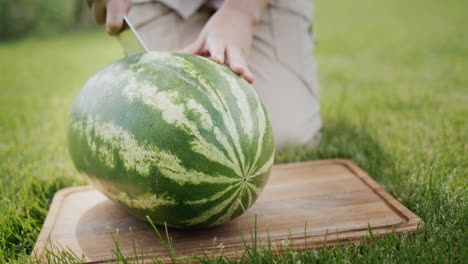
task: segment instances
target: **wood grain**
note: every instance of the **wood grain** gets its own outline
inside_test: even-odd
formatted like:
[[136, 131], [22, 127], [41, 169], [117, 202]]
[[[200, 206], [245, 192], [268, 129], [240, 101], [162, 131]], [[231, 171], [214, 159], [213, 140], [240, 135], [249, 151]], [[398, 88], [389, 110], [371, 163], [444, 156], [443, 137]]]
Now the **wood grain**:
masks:
[[[281, 250], [281, 242], [290, 240], [296, 249], [321, 247], [326, 243], [327, 247], [345, 241], [357, 241], [368, 234], [368, 226], [378, 235], [386, 235], [392, 231], [398, 234], [405, 232], [415, 232], [422, 221], [383, 189], [382, 187], [351, 161], [336, 159], [279, 165], [275, 165], [267, 186], [254, 206], [243, 215], [222, 226], [208, 229], [188, 231], [184, 230], [170, 229], [170, 234], [176, 250], [184, 256], [200, 255], [206, 250], [232, 257], [242, 252], [243, 248], [240, 231], [248, 243], [252, 242], [249, 226], [253, 228], [255, 217], [257, 217], [257, 235], [262, 246], [270, 241], [274, 250]], [[147, 256], [156, 256], [169, 262], [168, 254], [161, 245], [150, 225], [133, 217], [117, 204], [111, 201], [91, 186], [81, 186], [60, 190], [54, 197], [50, 210], [33, 251], [35, 257], [41, 258], [46, 250], [66, 249], [84, 257], [88, 263], [98, 263], [113, 260], [111, 250], [115, 248], [110, 233], [118, 231], [121, 250], [124, 256], [133, 257], [133, 253], [130, 227], [138, 248], [143, 247]], [[223, 245], [222, 253], [216, 245]]]

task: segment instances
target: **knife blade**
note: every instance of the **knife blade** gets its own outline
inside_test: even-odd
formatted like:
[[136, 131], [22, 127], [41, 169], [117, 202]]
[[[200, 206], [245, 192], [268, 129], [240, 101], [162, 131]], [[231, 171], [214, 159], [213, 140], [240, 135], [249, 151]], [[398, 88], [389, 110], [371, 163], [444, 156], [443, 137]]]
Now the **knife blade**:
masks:
[[120, 31], [117, 37], [125, 55], [128, 56], [135, 54], [149, 52], [148, 48], [127, 16], [124, 16], [124, 22], [125, 24], [122, 31]]

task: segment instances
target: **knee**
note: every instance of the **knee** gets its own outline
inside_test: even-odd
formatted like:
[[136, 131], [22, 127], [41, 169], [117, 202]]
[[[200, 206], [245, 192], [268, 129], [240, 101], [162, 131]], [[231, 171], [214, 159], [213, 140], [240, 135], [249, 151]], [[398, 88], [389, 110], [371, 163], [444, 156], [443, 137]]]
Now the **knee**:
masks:
[[274, 124], [275, 149], [280, 150], [286, 147], [292, 147], [303, 146], [312, 147], [316, 146], [319, 142], [320, 138], [321, 123], [316, 123], [312, 125], [304, 125], [292, 127], [275, 128]]

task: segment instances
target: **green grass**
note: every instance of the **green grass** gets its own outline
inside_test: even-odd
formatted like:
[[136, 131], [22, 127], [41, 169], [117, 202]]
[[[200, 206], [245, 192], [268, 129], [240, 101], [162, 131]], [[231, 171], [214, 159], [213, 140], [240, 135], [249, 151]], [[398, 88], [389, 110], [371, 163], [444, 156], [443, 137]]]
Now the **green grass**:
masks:
[[[342, 245], [336, 248], [298, 252], [291, 249], [280, 255], [253, 250], [243, 261], [250, 262], [322, 263], [327, 262], [352, 263], [356, 262], [377, 263], [413, 262], [438, 263], [462, 263], [468, 261], [468, 124], [468, 15], [468, 2], [460, 0], [438, 1], [368, 0], [334, 1], [318, 0], [316, 4], [317, 57], [321, 84], [321, 101], [324, 124], [323, 139], [316, 150], [290, 149], [278, 153], [277, 161], [282, 162], [335, 157], [350, 158], [367, 171], [393, 195], [426, 222], [419, 235], [376, 239], [356, 245]], [[54, 193], [63, 187], [84, 184], [73, 168], [66, 149], [65, 138], [65, 127], [68, 110], [73, 98], [89, 76], [105, 65], [122, 56], [117, 43], [101, 32], [42, 40], [31, 39], [0, 45], [0, 262], [22, 263], [26, 261], [37, 237]]]

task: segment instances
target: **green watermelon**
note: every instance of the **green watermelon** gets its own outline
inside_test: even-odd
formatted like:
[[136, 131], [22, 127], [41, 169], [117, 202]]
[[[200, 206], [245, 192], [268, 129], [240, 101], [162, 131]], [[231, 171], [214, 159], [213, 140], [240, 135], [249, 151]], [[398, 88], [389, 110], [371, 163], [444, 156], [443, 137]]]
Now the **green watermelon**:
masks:
[[231, 71], [228, 67], [199, 56], [173, 53], [152, 52], [128, 57], [111, 64], [90, 78], [80, 92], [74, 103], [69, 117], [68, 132], [69, 148], [73, 162], [80, 173], [90, 179], [106, 196], [122, 205], [135, 215], [141, 218], [148, 216], [156, 223], [181, 228], [200, 228], [222, 224], [240, 215], [254, 203], [266, 183], [274, 161], [274, 142], [271, 124], [267, 113], [257, 94], [245, 80]]

